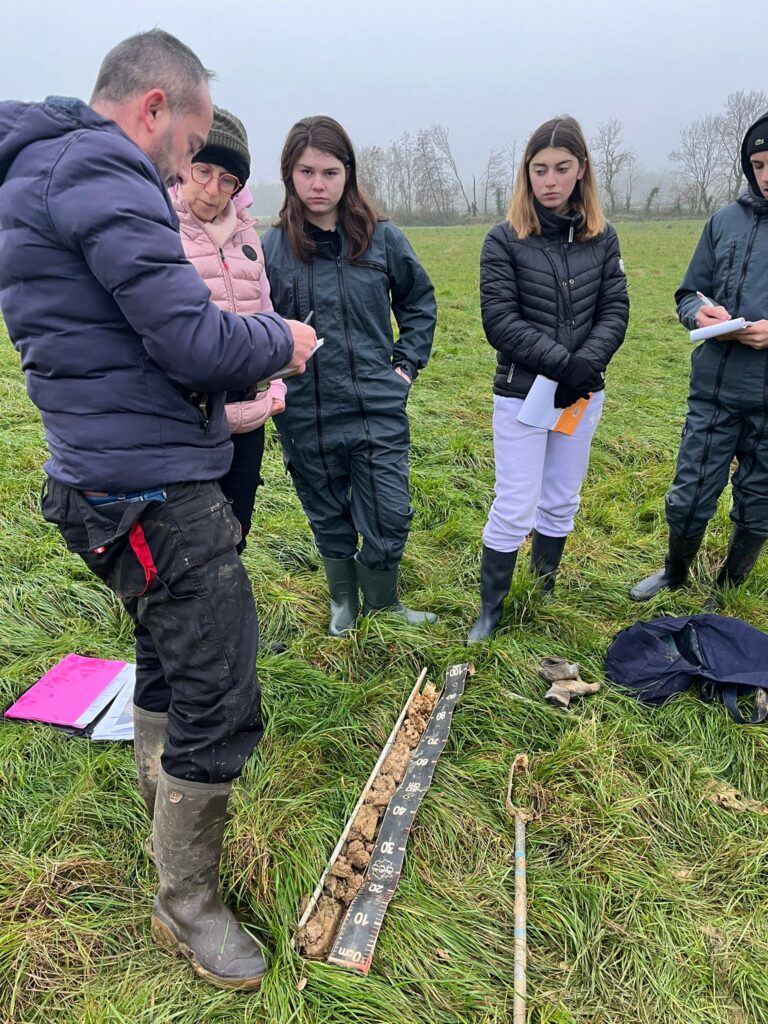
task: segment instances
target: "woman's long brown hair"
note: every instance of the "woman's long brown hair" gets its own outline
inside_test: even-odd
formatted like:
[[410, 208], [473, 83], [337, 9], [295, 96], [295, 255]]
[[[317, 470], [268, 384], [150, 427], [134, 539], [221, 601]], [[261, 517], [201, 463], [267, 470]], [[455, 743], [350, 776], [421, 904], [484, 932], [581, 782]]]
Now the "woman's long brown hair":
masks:
[[507, 212], [507, 220], [522, 240], [530, 234], [541, 235], [541, 227], [534, 204], [534, 198], [529, 175], [530, 164], [537, 153], [548, 147], [565, 149], [578, 160], [580, 167], [584, 167], [584, 175], [576, 184], [570, 200], [571, 209], [582, 213], [583, 218], [575, 237], [584, 240], [594, 238], [605, 229], [606, 223], [599, 197], [586, 140], [579, 124], [573, 117], [565, 115], [548, 121], [535, 129], [528, 142], [518, 172]]
[[338, 219], [349, 244], [349, 259], [358, 260], [368, 249], [377, 223], [385, 218], [380, 215], [362, 193], [357, 181], [355, 153], [350, 139], [343, 127], [331, 117], [321, 115], [304, 118], [292, 126], [284, 145], [281, 157], [281, 176], [285, 191], [285, 198], [276, 223], [286, 232], [292, 252], [303, 261], [309, 262], [315, 253], [315, 244], [304, 229], [306, 210], [296, 192], [292, 177], [294, 169], [304, 151], [309, 147], [339, 160], [347, 170], [347, 180], [338, 208]]

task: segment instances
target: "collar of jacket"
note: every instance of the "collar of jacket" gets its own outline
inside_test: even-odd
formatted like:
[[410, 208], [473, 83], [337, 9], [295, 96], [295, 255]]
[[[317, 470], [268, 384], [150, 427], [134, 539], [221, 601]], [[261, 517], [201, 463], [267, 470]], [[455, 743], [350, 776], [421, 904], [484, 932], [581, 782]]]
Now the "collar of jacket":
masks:
[[[173, 186], [169, 191], [171, 201], [179, 219], [181, 227], [189, 233], [191, 237], [202, 235], [210, 238], [204, 224], [192, 213], [183, 197], [180, 186]], [[245, 209], [236, 209], [237, 216], [235, 228], [229, 238], [225, 240], [224, 245], [228, 244], [232, 237], [240, 231], [257, 224], [257, 220]]]
[[339, 221], [334, 228], [329, 231], [318, 227], [305, 219], [304, 224], [304, 231], [316, 245], [315, 253], [316, 257], [335, 261], [342, 253], [345, 247], [343, 242], [344, 236]]
[[751, 191], [746, 191], [739, 196], [737, 200], [738, 203], [751, 209], [760, 216], [768, 216], [768, 199], [756, 195]]
[[542, 235], [551, 238], [558, 238], [565, 236], [568, 241], [572, 241], [583, 220], [583, 214], [580, 210], [576, 210], [571, 213], [564, 215], [559, 214], [545, 207], [534, 199], [534, 207], [540, 223]]

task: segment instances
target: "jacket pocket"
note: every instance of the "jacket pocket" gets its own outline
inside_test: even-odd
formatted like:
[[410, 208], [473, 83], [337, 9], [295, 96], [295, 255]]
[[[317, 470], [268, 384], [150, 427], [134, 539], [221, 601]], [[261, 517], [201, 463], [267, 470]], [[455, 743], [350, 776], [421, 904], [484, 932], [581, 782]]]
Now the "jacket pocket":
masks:
[[386, 265], [376, 261], [366, 260], [357, 260], [352, 264], [355, 266], [364, 267], [378, 271], [386, 275], [388, 271]]
[[[715, 287], [719, 281], [723, 282], [724, 289], [723, 294], [725, 303], [732, 302], [735, 296], [738, 277], [744, 254], [746, 235], [742, 233], [731, 238], [726, 250], [716, 264], [713, 275]], [[737, 315], [734, 310], [731, 315]]]

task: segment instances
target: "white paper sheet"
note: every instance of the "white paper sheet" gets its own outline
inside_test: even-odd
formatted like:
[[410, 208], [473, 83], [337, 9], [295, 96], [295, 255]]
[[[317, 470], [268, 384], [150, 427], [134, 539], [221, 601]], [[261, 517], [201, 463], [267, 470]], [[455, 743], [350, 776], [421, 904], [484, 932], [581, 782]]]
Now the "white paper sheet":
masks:
[[135, 665], [128, 663], [120, 674], [121, 686], [111, 705], [94, 728], [91, 734], [91, 739], [95, 741], [114, 741], [118, 740], [133, 741], [133, 697], [135, 682]]
[[527, 425], [548, 429], [552, 429], [558, 421], [562, 410], [555, 407], [554, 398], [557, 387], [557, 382], [551, 380], [542, 375], [537, 375], [517, 415], [517, 420]]
[[725, 321], [721, 321], [703, 328], [698, 328], [690, 331], [690, 340], [694, 342], [704, 340], [743, 329], [751, 323], [742, 318], [736, 318]]

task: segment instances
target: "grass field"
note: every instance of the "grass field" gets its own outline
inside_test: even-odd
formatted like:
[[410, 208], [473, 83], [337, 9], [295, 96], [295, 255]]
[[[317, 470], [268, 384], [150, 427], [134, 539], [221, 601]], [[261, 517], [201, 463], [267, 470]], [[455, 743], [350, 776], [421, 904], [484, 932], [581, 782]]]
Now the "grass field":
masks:
[[[684, 409], [690, 347], [675, 318], [672, 295], [698, 236], [700, 223], [619, 226], [633, 305], [628, 339], [609, 370], [606, 411], [596, 438], [577, 528], [568, 545], [554, 602], [543, 604], [523, 571], [515, 580], [501, 632], [471, 652], [477, 671], [455, 713], [453, 731], [411, 837], [403, 879], [385, 921], [370, 977], [363, 979], [297, 957], [290, 946], [299, 899], [312, 889], [421, 665], [440, 683], [445, 668], [468, 657], [462, 642], [476, 609], [481, 531], [492, 494], [491, 383], [494, 355], [481, 334], [477, 293], [479, 251], [485, 229], [419, 229], [408, 233], [436, 283], [441, 315], [432, 362], [411, 395], [413, 527], [403, 568], [404, 591], [411, 604], [440, 611], [441, 623], [418, 631], [383, 616], [364, 621], [349, 643], [327, 638], [324, 580], [303, 514], [284, 475], [275, 434], [271, 432], [253, 539], [245, 555], [267, 638], [290, 640], [290, 651], [259, 663], [268, 721], [267, 735], [236, 789], [222, 870], [227, 897], [272, 946], [274, 968], [258, 995], [218, 992], [151, 945], [148, 918], [156, 875], [142, 852], [146, 828], [129, 746], [96, 746], [41, 727], [0, 725], [0, 1020], [5, 1024], [501, 1024], [512, 1019], [513, 830], [504, 810], [505, 781], [513, 755], [526, 750], [547, 806], [529, 830], [530, 1021], [545, 1024], [768, 1024], [768, 815], [723, 809], [708, 797], [711, 785], [732, 787], [768, 803], [768, 727], [734, 727], [724, 710], [686, 696], [652, 712], [607, 687], [563, 713], [544, 703], [535, 667], [542, 655], [561, 654], [581, 661], [587, 680], [601, 679], [603, 654], [612, 636], [636, 617], [697, 612], [728, 541], [726, 504], [710, 528], [690, 587], [639, 609], [626, 597], [629, 584], [658, 565], [664, 549], [663, 494], [670, 479]], [[26, 399], [15, 353], [4, 337], [0, 346], [2, 478], [0, 512], [0, 702], [4, 706], [66, 652], [131, 659], [131, 632], [115, 601], [66, 550], [35, 509], [45, 451], [37, 415]], [[746, 589], [729, 596], [726, 611], [768, 630], [768, 561], [764, 558]]]

